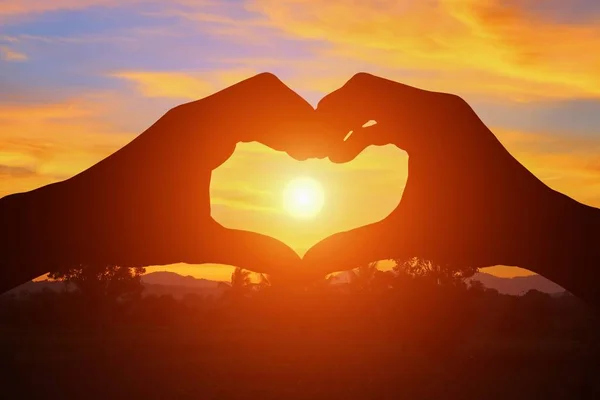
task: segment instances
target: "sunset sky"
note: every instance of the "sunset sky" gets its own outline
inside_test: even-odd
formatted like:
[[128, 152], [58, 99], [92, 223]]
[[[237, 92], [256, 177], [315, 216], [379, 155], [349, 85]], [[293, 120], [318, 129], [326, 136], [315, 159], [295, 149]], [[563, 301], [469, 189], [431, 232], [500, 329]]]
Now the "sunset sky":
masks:
[[[429, 90], [453, 92], [464, 97], [516, 158], [550, 186], [584, 203], [600, 207], [600, 1], [596, 0], [230, 0], [0, 0], [0, 196], [25, 191], [75, 175], [129, 142], [173, 106], [208, 95], [259, 72], [271, 71], [315, 106], [322, 96], [341, 85], [356, 72], [365, 71]], [[406, 177], [407, 155], [396, 147], [370, 147], [350, 164], [334, 165], [325, 160], [299, 162], [255, 143], [239, 145], [232, 158], [213, 173], [212, 192], [213, 216], [224, 225], [266, 233], [286, 242], [301, 254], [319, 240], [335, 232], [355, 227], [384, 218], [398, 204]], [[283, 188], [290, 179], [308, 175], [322, 182], [326, 198], [323, 211], [311, 220], [294, 219], [282, 207]], [[178, 273], [228, 280], [231, 268], [211, 266], [174, 266]], [[491, 271], [501, 275], [522, 274], [517, 268], [496, 267]]]

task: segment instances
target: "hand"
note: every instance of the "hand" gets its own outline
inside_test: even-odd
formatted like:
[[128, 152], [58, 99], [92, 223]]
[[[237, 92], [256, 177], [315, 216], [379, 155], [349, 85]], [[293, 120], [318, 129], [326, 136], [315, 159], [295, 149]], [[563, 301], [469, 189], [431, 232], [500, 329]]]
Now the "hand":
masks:
[[[5, 228], [12, 227], [5, 235], [4, 259], [12, 251], [11, 265], [20, 264], [13, 286], [53, 269], [83, 264], [113, 264], [125, 266], [161, 265], [182, 262], [194, 264], [211, 263], [227, 264], [265, 273], [282, 272], [299, 264], [299, 256], [285, 244], [264, 235], [225, 228], [211, 218], [209, 185], [212, 171], [230, 157], [238, 142], [258, 141], [274, 149], [287, 151], [298, 159], [319, 155], [323, 137], [314, 126], [314, 108], [271, 74], [260, 74], [201, 100], [179, 106], [171, 110], [145, 132], [119, 151], [71, 179], [27, 193], [9, 196], [1, 200], [0, 220]], [[28, 265], [36, 265], [36, 271], [27, 270]]]
[[[421, 90], [367, 74], [362, 73], [355, 76], [341, 88], [322, 99], [317, 108], [318, 117], [338, 131], [337, 144], [331, 151], [330, 160], [341, 163], [352, 160], [369, 145], [393, 144], [409, 153], [408, 178], [402, 198], [397, 208], [382, 221], [353, 230], [336, 234], [315, 245], [304, 257], [304, 262], [322, 273], [351, 269], [367, 262], [386, 259], [402, 259], [414, 256], [456, 266], [483, 267], [497, 265], [521, 266], [543, 274], [570, 290], [582, 292], [580, 283], [572, 277], [577, 273], [564, 268], [572, 263], [573, 253], [590, 253], [590, 226], [600, 227], [597, 210], [583, 205], [549, 188], [513, 158], [464, 100], [457, 96]], [[361, 128], [368, 120], [375, 120], [378, 124], [365, 128]], [[342, 140], [350, 130], [355, 131], [346, 141]]]

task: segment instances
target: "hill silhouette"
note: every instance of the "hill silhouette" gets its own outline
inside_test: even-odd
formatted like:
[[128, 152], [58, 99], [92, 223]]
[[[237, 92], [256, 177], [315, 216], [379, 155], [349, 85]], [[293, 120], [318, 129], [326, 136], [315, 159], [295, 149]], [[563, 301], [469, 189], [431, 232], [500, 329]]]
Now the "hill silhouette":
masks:
[[[218, 281], [181, 275], [175, 272], [165, 271], [159, 271], [142, 275], [142, 282], [145, 295], [157, 295], [170, 294], [177, 298], [189, 293], [193, 293], [203, 296], [219, 296], [229, 284], [228, 282]], [[494, 289], [503, 294], [516, 295], [523, 295], [528, 291], [534, 289], [538, 291], [550, 294], [558, 294], [565, 291], [562, 287], [539, 275], [522, 276], [509, 278], [497, 276], [479, 271], [470, 279], [481, 281], [486, 288]], [[43, 281], [30, 281], [8, 292], [16, 295], [28, 292], [39, 292], [43, 290], [61, 291], [65, 289], [65, 283], [45, 280]], [[330, 281], [333, 285], [342, 285], [348, 283], [347, 275], [343, 272], [334, 276]]]
[[223, 282], [201, 278], [197, 278], [188, 275], [186, 276], [178, 274], [174, 272], [164, 271], [159, 271], [146, 274], [142, 276], [142, 283], [147, 284], [172, 285], [177, 286], [185, 286], [203, 288], [215, 288]]
[[561, 293], [565, 291], [562, 287], [540, 275], [518, 276], [509, 278], [505, 277], [500, 277], [490, 274], [479, 272], [474, 275], [472, 280], [478, 280], [482, 282], [486, 288], [490, 288], [498, 290], [500, 293], [512, 295], [523, 295], [528, 291], [534, 289], [541, 292], [552, 294]]

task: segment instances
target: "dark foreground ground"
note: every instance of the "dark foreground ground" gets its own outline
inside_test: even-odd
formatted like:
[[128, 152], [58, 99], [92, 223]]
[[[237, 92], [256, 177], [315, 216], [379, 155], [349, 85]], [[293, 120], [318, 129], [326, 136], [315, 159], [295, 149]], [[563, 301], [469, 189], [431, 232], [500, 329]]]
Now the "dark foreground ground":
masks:
[[[517, 314], [525, 305], [517, 303], [503, 313], [491, 305], [497, 300], [479, 301], [479, 310], [450, 308], [433, 311], [433, 304], [411, 304], [400, 317], [395, 305], [386, 309], [368, 301], [340, 302], [333, 306], [320, 303], [287, 305], [274, 304], [270, 298], [259, 304], [203, 310], [179, 305], [172, 301], [154, 299], [152, 304], [128, 319], [107, 323], [92, 318], [84, 324], [4, 324], [0, 330], [1, 399], [397, 399], [600, 399], [600, 346], [589, 322], [562, 329], [552, 325], [556, 321], [564, 321], [574, 314], [573, 310], [548, 312], [544, 306]], [[481, 315], [495, 316], [485, 324]]]
[[597, 350], [574, 342], [546, 340], [479, 340], [463, 346], [454, 354], [431, 354], [427, 350], [406, 347], [393, 340], [374, 337], [332, 337], [324, 339], [307, 333], [274, 338], [267, 334], [249, 339], [242, 333], [227, 332], [217, 337], [207, 337], [193, 331], [157, 330], [98, 333], [87, 332], [64, 332], [47, 335], [32, 333], [3, 334], [2, 343], [5, 362], [2, 390], [13, 395], [2, 398], [79, 399], [175, 399], [186, 398], [209, 399], [306, 399], [310, 398], [361, 399], [405, 398], [484, 399], [549, 399], [600, 398], [600, 370]]

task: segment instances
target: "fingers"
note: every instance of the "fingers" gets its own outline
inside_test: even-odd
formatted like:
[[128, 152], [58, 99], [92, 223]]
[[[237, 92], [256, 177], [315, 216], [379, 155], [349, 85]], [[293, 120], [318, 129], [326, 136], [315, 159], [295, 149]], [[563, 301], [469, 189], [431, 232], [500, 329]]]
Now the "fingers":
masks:
[[242, 268], [261, 273], [282, 275], [293, 274], [301, 267], [301, 259], [295, 251], [282, 242], [268, 236], [253, 232], [231, 229], [216, 225], [211, 231], [209, 237], [199, 244], [200, 248], [198, 252], [202, 263], [211, 263], [228, 265]]
[[218, 134], [227, 134], [227, 138], [236, 142], [258, 142], [279, 151], [284, 151], [296, 159], [303, 160], [310, 157], [324, 158], [327, 154], [328, 131], [318, 119], [313, 106], [286, 85], [272, 73], [262, 73], [230, 87], [215, 95], [213, 102], [213, 114], [222, 117], [226, 114], [228, 128]]
[[261, 86], [261, 101], [268, 108], [257, 114], [257, 119], [253, 125], [262, 127], [248, 136], [248, 141], [257, 141], [276, 150], [286, 152], [295, 159], [302, 160], [312, 157], [323, 158], [327, 155], [328, 144], [331, 140], [331, 132], [318, 118], [312, 105], [286, 85], [273, 74], [262, 74], [257, 77]]
[[[390, 90], [386, 86], [393, 82], [364, 73], [359, 73], [350, 79], [344, 86], [324, 97], [317, 106], [316, 113], [321, 121], [334, 132], [331, 136], [335, 137], [335, 141], [330, 144], [329, 156], [332, 161], [340, 163], [352, 160], [366, 148], [371, 145], [383, 145], [393, 142], [393, 125], [390, 117], [386, 115], [388, 110], [393, 103], [387, 94]], [[364, 124], [372, 120], [376, 121], [377, 125], [364, 129]]]
[[400, 230], [385, 220], [345, 232], [341, 232], [328, 237], [311, 248], [303, 257], [304, 268], [312, 273], [324, 275], [329, 273], [353, 269], [370, 262], [401, 257], [407, 250], [403, 244], [404, 241]]
[[319, 121], [312, 107], [310, 111], [300, 116], [283, 120], [272, 120], [270, 126], [262, 131], [255, 140], [267, 146], [279, 151], [284, 151], [294, 159], [301, 161], [311, 158], [324, 158], [328, 156], [329, 149], [334, 140], [332, 133], [336, 131], [326, 128], [326, 125]]
[[[330, 158], [337, 162], [348, 162], [370, 145], [383, 145], [392, 143], [413, 155], [418, 151], [427, 151], [431, 144], [440, 143], [441, 132], [451, 128], [455, 131], [460, 130], [457, 122], [462, 107], [451, 105], [460, 103], [453, 96], [427, 91], [364, 73], [359, 73], [353, 77], [342, 87], [323, 98], [316, 108], [316, 115], [335, 132], [336, 142], [331, 145]], [[357, 129], [370, 120], [376, 120], [378, 129], [370, 130]], [[355, 131], [351, 137], [362, 131], [357, 140], [343, 140], [350, 130]], [[363, 132], [369, 136], [361, 136]]]
[[371, 119], [377, 120], [376, 116], [380, 115], [380, 110], [377, 103], [378, 97], [373, 95], [374, 89], [369, 82], [376, 77], [364, 73], [355, 75], [345, 85], [324, 97], [318, 104], [316, 110], [317, 114], [322, 121], [337, 130], [337, 139], [342, 140], [348, 132], [350, 130], [358, 128]]

